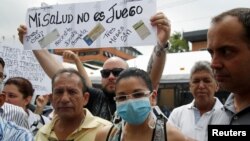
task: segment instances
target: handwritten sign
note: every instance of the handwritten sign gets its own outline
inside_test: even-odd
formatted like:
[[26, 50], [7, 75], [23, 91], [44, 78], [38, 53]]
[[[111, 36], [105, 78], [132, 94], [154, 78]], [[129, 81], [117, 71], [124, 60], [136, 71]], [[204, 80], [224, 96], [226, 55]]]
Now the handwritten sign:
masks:
[[0, 43], [0, 55], [3, 59], [5, 61], [5, 65], [4, 72], [7, 76], [6, 80], [9, 78], [18, 76], [19, 77], [23, 77], [29, 80], [32, 84], [35, 90], [35, 94], [41, 95], [51, 93], [51, 80], [43, 70], [39, 63], [33, 54], [34, 53], [30, 50], [24, 50], [22, 45], [17, 41], [5, 41]]
[[103, 1], [88, 3], [80, 3], [56, 5], [34, 8], [29, 8], [26, 17], [26, 25], [28, 28], [28, 32], [24, 40], [25, 49], [38, 49], [47, 48], [51, 49], [58, 48], [69, 48], [112, 47], [132, 46], [136, 45], [140, 46], [145, 45], [152, 45], [156, 44], [156, 30], [150, 25], [150, 17], [156, 13], [156, 0], [149, 0], [126, 2], [120, 0], [118, 1]]

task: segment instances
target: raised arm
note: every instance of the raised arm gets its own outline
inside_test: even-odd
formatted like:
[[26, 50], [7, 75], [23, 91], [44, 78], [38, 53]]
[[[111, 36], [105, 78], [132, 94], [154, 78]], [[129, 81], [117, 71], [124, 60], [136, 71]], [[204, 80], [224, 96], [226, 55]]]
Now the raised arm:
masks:
[[48, 50], [42, 49], [44, 50], [33, 50], [33, 52], [43, 69], [50, 78], [52, 78], [55, 73], [59, 70], [63, 68], [64, 68], [62, 64], [58, 61], [50, 54]]
[[65, 59], [73, 60], [75, 63], [79, 72], [85, 79], [86, 83], [88, 87], [92, 87], [92, 83], [91, 80], [88, 75], [84, 67], [83, 66], [81, 61], [77, 54], [76, 55], [73, 51], [69, 50], [65, 50], [63, 53], [64, 60]]
[[[48, 75], [51, 79], [53, 75], [59, 70], [63, 68], [64, 68], [62, 64], [58, 61], [50, 54], [48, 50], [44, 49], [40, 50], [33, 50], [33, 52], [37, 59], [40, 64], [47, 75]], [[27, 33], [27, 29], [26, 26], [22, 25], [21, 24], [17, 30], [18, 30], [19, 39], [22, 44], [23, 42], [23, 38], [26, 33]]]
[[49, 101], [50, 94], [45, 94], [47, 95], [40, 95], [35, 99], [36, 103], [36, 108], [34, 112], [35, 113], [41, 115], [43, 114], [43, 111], [45, 107]]
[[166, 48], [168, 45], [168, 41], [170, 37], [171, 27], [170, 22], [164, 14], [165, 13], [160, 12], [149, 19], [151, 20], [151, 24], [152, 26], [156, 26], [157, 30], [157, 45], [155, 46], [150, 58], [147, 69], [148, 72], [152, 81], [154, 89], [158, 90], [158, 87], [162, 74], [165, 65], [167, 48]]

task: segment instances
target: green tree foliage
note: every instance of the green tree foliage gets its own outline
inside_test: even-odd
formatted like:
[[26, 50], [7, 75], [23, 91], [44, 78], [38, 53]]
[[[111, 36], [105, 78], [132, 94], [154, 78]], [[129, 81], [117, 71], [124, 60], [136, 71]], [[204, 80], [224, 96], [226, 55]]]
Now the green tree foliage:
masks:
[[171, 48], [169, 49], [169, 53], [173, 53], [184, 52], [188, 52], [189, 50], [188, 42], [184, 39], [182, 37], [180, 32], [175, 32], [173, 33], [175, 34], [171, 35], [170, 40]]

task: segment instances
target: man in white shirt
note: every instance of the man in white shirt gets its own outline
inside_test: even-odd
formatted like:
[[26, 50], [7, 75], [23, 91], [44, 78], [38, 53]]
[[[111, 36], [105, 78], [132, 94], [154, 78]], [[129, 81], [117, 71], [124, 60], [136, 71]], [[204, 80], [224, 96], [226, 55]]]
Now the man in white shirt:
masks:
[[199, 61], [195, 63], [191, 70], [189, 83], [190, 87], [190, 91], [192, 94], [194, 98], [194, 100], [190, 103], [174, 109], [170, 115], [169, 120], [172, 123], [180, 129], [185, 135], [197, 140], [198, 141], [207, 141], [208, 139], [207, 128], [211, 118], [212, 114], [215, 110], [216, 109], [218, 109], [222, 107], [222, 103], [220, 102], [218, 98], [214, 97], [215, 92], [218, 90], [218, 86], [216, 81], [215, 80], [212, 69], [209, 62], [205, 61]]

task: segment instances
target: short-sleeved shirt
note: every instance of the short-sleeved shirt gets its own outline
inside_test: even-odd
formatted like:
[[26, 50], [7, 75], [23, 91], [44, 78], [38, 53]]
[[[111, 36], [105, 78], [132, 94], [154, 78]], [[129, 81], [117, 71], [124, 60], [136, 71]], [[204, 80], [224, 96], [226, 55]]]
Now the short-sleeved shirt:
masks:
[[28, 116], [26, 112], [21, 107], [7, 103], [5, 102], [1, 108], [0, 109], [0, 115], [4, 120], [13, 122], [20, 126], [24, 127], [28, 129], [29, 129], [28, 118]]
[[87, 105], [84, 107], [86, 108], [95, 116], [97, 116], [103, 118], [107, 120], [112, 121], [114, 113], [116, 110], [116, 104], [112, 96], [107, 96], [109, 95], [105, 94], [103, 90], [95, 88], [89, 88], [88, 90], [90, 94], [89, 100]]
[[250, 106], [249, 106], [237, 113], [234, 106], [234, 95], [232, 92], [227, 99], [223, 107], [219, 109], [214, 112], [212, 117], [211, 124], [216, 124], [233, 125], [250, 125]]
[[0, 140], [3, 141], [33, 141], [34, 139], [34, 138], [30, 131], [29, 131], [25, 128], [18, 126], [14, 123], [9, 121], [4, 120], [0, 115]]
[[[84, 108], [83, 111], [86, 112], [86, 115], [83, 123], [74, 131], [68, 136], [66, 140], [83, 141], [93, 141], [95, 138], [97, 131], [101, 128], [107, 125], [111, 125], [111, 122], [108, 121], [98, 117], [92, 115], [88, 110]], [[38, 141], [45, 141], [54, 140], [58, 140], [58, 139], [54, 131], [53, 132], [53, 128], [56, 122], [59, 119], [58, 116], [55, 116], [49, 124], [47, 124], [41, 128], [39, 130], [35, 137], [35, 140]]]

